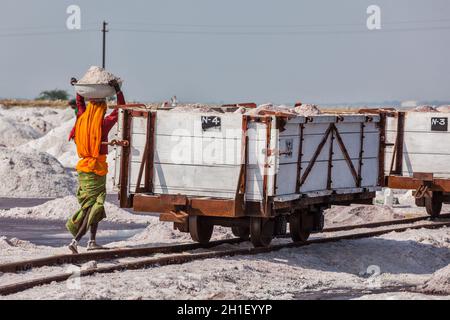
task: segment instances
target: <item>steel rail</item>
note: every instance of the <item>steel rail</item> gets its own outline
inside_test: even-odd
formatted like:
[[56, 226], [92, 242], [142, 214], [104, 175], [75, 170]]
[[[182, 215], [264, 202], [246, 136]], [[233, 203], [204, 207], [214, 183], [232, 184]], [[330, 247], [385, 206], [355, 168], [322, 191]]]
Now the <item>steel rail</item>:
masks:
[[[400, 227], [338, 236], [334, 237], [313, 239], [303, 242], [292, 242], [284, 244], [273, 245], [268, 247], [229, 249], [186, 254], [179, 254], [143, 259], [135, 261], [119, 263], [94, 269], [83, 270], [75, 276], [84, 277], [100, 273], [111, 273], [116, 271], [133, 270], [141, 269], [151, 267], [173, 265], [186, 263], [198, 260], [213, 258], [230, 257], [238, 255], [253, 255], [272, 252], [288, 248], [296, 248], [314, 244], [330, 243], [345, 240], [350, 240], [374, 237], [393, 232], [402, 232], [411, 229], [419, 229], [423, 228], [430, 229], [434, 229], [450, 226], [450, 221], [445, 222], [429, 223], [420, 225]], [[74, 277], [74, 273], [64, 273], [12, 284], [0, 287], [0, 295], [7, 295], [17, 293], [37, 286], [49, 284], [53, 282], [62, 282]]]

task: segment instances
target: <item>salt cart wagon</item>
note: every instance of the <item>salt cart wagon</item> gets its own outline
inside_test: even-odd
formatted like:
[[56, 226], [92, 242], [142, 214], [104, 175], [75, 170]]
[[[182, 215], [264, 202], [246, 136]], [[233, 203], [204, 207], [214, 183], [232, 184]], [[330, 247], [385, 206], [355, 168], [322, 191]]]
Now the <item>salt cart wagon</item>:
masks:
[[281, 112], [271, 112], [254, 116], [234, 112], [238, 106], [233, 105], [217, 109], [213, 112], [148, 109], [141, 105], [121, 106], [118, 135], [120, 139], [129, 141], [129, 146], [117, 149], [115, 183], [118, 188], [121, 207], [130, 208], [137, 212], [159, 213], [161, 221], [173, 222], [175, 228], [182, 232], [189, 232], [194, 240], [204, 244], [210, 240], [214, 225], [230, 227], [235, 235], [244, 239], [250, 238], [254, 246], [267, 246], [275, 235], [286, 233], [286, 226], [289, 221], [291, 238], [295, 241], [305, 241], [313, 231], [322, 230], [324, 220], [323, 211], [331, 205], [348, 205], [352, 203], [371, 204], [377, 190], [381, 189], [384, 179], [384, 114], [331, 114], [311, 116], [295, 116]]
[[439, 216], [443, 203], [450, 203], [450, 135], [448, 122], [450, 114], [438, 112], [417, 112], [391, 111], [388, 115], [386, 128], [387, 132], [386, 163], [386, 183], [389, 187], [397, 189], [412, 189], [418, 206], [425, 207], [428, 214], [434, 217]]

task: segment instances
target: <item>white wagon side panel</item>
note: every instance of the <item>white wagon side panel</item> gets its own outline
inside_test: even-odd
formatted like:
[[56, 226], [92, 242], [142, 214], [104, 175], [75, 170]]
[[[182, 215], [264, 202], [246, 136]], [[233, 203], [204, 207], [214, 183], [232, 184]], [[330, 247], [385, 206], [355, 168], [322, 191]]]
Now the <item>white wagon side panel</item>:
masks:
[[[405, 176], [412, 176], [414, 172], [420, 172], [433, 173], [436, 178], [450, 178], [450, 133], [448, 130], [448, 121], [450, 114], [446, 113], [412, 112], [407, 112], [405, 117], [402, 174]], [[397, 133], [397, 118], [389, 117], [387, 123], [387, 141], [394, 144]], [[393, 153], [393, 146], [386, 149], [386, 156], [385, 171], [389, 174]], [[441, 126], [437, 125], [435, 121], [442, 121], [442, 124], [447, 123], [447, 130], [443, 131], [436, 131], [445, 129], [445, 125]], [[432, 130], [432, 120], [435, 124]]]
[[[346, 115], [343, 121], [335, 124], [350, 159], [356, 172], [359, 172], [359, 155], [361, 148], [361, 123], [364, 123], [363, 153], [361, 171], [361, 187], [378, 187], [378, 179], [379, 143], [380, 132], [378, 127], [379, 117], [375, 116], [373, 122], [365, 122], [365, 116], [353, 115]], [[288, 122], [285, 130], [280, 135], [279, 142], [281, 155], [278, 157], [277, 196], [295, 195], [298, 177], [298, 167], [300, 136], [299, 124]], [[325, 134], [330, 124], [335, 122], [335, 116], [315, 116], [313, 122], [304, 123], [300, 177], [304, 174]], [[330, 190], [341, 193], [351, 193], [358, 189], [350, 168], [340, 147], [335, 136], [333, 147], [331, 177], [332, 182]], [[301, 193], [319, 194], [327, 189], [327, 178], [331, 138], [331, 134], [327, 139], [312, 168], [306, 179], [299, 189]]]

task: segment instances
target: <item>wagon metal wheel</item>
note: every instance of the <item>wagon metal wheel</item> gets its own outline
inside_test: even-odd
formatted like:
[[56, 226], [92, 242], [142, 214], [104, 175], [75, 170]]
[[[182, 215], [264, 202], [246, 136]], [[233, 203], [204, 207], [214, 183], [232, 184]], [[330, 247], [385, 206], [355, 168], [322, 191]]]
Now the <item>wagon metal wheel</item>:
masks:
[[232, 232], [234, 236], [241, 238], [239, 239], [248, 240], [250, 237], [250, 227], [248, 226], [235, 226], [233, 227], [232, 228]]
[[442, 207], [442, 193], [440, 192], [432, 192], [431, 196], [429, 196], [425, 197], [425, 205], [427, 213], [433, 218], [435, 218], [439, 217]]
[[205, 244], [209, 242], [211, 238], [214, 226], [214, 225], [208, 222], [205, 218], [206, 217], [196, 216], [190, 216], [189, 219], [189, 231], [191, 236], [193, 240], [202, 244]]
[[251, 218], [250, 223], [250, 235], [252, 244], [256, 247], [265, 247], [269, 245], [272, 240], [274, 231], [274, 221], [266, 218], [258, 218], [254, 217], [256, 218]]
[[304, 217], [307, 213], [305, 212], [301, 212], [303, 213], [299, 213], [291, 214], [289, 224], [290, 233], [291, 237], [294, 242], [304, 242], [309, 238], [311, 231], [305, 224]]

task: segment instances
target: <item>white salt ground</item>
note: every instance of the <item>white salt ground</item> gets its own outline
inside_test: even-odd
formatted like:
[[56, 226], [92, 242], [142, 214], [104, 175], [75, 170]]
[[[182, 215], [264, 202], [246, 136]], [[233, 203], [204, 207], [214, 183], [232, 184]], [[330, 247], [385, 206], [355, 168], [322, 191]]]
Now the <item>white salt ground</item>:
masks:
[[4, 148], [0, 147], [0, 197], [58, 197], [75, 193], [76, 181], [56, 159], [47, 153], [30, 151], [24, 152], [17, 150]]
[[[335, 298], [388, 299], [399, 297], [415, 299], [426, 298], [427, 291], [422, 289], [435, 283], [439, 290], [431, 290], [432, 298], [449, 299], [449, 294], [442, 290], [449, 276], [450, 246], [448, 228], [434, 230], [411, 230], [400, 233], [393, 233], [373, 238], [315, 245], [252, 256], [240, 256], [216, 259], [209, 259], [185, 264], [151, 268], [143, 270], [117, 272], [110, 274], [99, 274], [81, 279], [80, 288], [68, 287], [66, 283], [52, 284], [34, 288], [2, 299], [188, 299], [288, 299]], [[8, 274], [0, 276], [1, 280], [8, 281]]]
[[399, 212], [395, 212], [393, 208], [388, 206], [374, 205], [352, 205], [348, 206], [333, 206], [329, 209], [325, 211], [325, 226], [333, 226], [353, 224], [359, 224], [387, 220], [398, 219], [405, 218], [405, 214]]
[[[74, 195], [64, 197], [52, 200], [38, 206], [27, 208], [14, 208], [7, 210], [0, 210], [0, 217], [17, 218], [40, 219], [59, 221], [65, 221], [80, 208], [78, 202]], [[107, 217], [106, 221], [121, 223], [148, 223], [153, 221], [158, 218], [142, 215], [135, 215], [128, 212], [111, 203], [107, 202], [105, 204], [105, 209]]]

